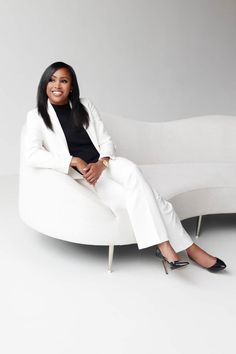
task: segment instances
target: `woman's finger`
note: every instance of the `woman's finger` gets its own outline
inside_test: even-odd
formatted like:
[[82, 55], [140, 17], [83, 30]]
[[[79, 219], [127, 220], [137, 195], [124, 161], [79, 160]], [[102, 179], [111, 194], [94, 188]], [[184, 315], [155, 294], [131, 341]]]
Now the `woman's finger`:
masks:
[[86, 178], [91, 176], [95, 173], [93, 171], [89, 170], [89, 171], [84, 174], [84, 175]]
[[97, 178], [92, 178], [86, 181], [90, 182], [88, 183], [94, 184], [96, 182]]
[[98, 176], [92, 175], [87, 177], [85, 175], [85, 177], [88, 181], [92, 181], [93, 180]]

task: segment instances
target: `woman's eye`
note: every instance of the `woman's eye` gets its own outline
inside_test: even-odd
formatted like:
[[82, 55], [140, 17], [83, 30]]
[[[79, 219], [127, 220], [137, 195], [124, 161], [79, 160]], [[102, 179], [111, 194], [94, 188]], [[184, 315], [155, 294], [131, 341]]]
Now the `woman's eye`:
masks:
[[62, 83], [67, 83], [69, 81], [65, 80], [62, 80]]
[[50, 77], [49, 82], [51, 82], [55, 81], [55, 80], [51, 78]]

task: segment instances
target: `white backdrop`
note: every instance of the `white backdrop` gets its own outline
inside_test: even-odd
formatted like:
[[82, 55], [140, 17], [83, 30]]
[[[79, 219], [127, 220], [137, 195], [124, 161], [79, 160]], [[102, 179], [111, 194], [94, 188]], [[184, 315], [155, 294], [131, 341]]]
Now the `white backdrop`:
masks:
[[41, 75], [45, 68], [54, 61], [62, 60], [73, 66], [77, 74], [82, 96], [87, 96], [92, 100], [99, 110], [140, 120], [156, 121], [171, 120], [212, 113], [236, 114], [236, 72], [235, 68], [236, 58], [235, 38], [236, 32], [236, 0], [50, 0], [10, 0], [6, 2], [0, 1], [0, 49], [1, 78], [0, 91], [1, 96], [0, 117], [1, 121], [0, 142], [0, 174], [11, 174], [18, 173], [19, 156], [19, 133], [27, 112], [35, 106], [36, 89]]

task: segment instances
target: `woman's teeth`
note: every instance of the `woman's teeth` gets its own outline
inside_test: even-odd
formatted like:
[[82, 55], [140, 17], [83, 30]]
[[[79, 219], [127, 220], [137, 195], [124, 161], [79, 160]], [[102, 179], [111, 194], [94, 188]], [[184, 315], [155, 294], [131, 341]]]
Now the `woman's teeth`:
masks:
[[53, 93], [52, 91], [53, 95], [57, 96], [61, 96], [62, 94], [62, 92], [58, 91], [53, 91]]

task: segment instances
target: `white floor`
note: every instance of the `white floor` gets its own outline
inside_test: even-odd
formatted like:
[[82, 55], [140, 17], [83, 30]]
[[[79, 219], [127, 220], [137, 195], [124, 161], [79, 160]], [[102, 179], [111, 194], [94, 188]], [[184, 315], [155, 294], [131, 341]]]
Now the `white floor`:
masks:
[[[18, 183], [17, 175], [0, 178], [0, 210], [1, 214], [0, 227], [0, 277], [1, 281], [0, 294], [0, 352], [4, 354], [101, 354], [152, 353], [175, 354], [196, 353], [219, 354], [235, 354], [236, 290], [235, 276], [236, 272], [236, 214], [204, 216], [202, 227], [202, 233], [197, 243], [226, 262], [228, 269], [220, 274], [213, 274], [193, 264], [184, 269], [165, 275], [162, 265], [154, 255], [154, 247], [139, 251], [136, 245], [115, 247], [113, 271], [110, 275], [107, 271], [107, 247], [88, 246], [68, 243], [42, 235], [28, 228], [19, 219], [17, 205]], [[194, 236], [196, 218], [183, 221], [184, 228]]]

